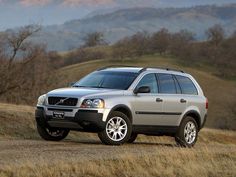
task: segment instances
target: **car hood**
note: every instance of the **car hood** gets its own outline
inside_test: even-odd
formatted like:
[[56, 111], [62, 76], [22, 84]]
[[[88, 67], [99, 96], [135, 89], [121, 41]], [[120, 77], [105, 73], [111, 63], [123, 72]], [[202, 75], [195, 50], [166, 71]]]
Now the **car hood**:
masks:
[[78, 88], [74, 87], [76, 88], [64, 88], [53, 90], [47, 93], [47, 96], [51, 96], [66, 97], [75, 97], [79, 98], [84, 96], [93, 95], [100, 94], [98, 95], [111, 92], [119, 91], [117, 90], [110, 89], [94, 88]]

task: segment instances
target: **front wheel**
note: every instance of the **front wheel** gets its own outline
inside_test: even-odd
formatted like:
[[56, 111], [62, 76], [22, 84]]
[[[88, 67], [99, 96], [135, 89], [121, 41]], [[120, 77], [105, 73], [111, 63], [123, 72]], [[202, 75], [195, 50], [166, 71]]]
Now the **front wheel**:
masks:
[[42, 139], [43, 138], [44, 140], [53, 141], [59, 141], [64, 139], [69, 134], [69, 130], [54, 128], [48, 128], [38, 123], [37, 124], [37, 128], [38, 132]]
[[176, 143], [182, 147], [193, 147], [197, 140], [198, 134], [198, 126], [194, 118], [187, 116], [189, 117], [184, 118], [184, 120], [182, 121], [178, 131], [175, 137]]
[[128, 117], [124, 114], [121, 112], [115, 111], [113, 112], [112, 112], [108, 119], [106, 123], [105, 130], [102, 130], [104, 131], [98, 133], [98, 136], [102, 142], [103, 143], [109, 145], [119, 145], [123, 144], [129, 140], [132, 130], [132, 126], [130, 121]]

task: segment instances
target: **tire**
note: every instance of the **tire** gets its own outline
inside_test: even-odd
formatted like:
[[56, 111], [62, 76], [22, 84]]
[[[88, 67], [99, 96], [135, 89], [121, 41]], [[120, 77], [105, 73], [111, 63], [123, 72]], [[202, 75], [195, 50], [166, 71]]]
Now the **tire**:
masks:
[[98, 136], [102, 142], [103, 143], [107, 145], [119, 145], [123, 144], [128, 141], [131, 135], [132, 130], [132, 126], [130, 121], [128, 117], [124, 114], [122, 112], [114, 111], [109, 116], [106, 122], [105, 129], [102, 131], [98, 133]]
[[175, 137], [176, 144], [182, 147], [188, 147], [190, 148], [194, 146], [196, 142], [198, 137], [198, 133], [199, 129], [198, 130], [198, 125], [195, 120], [195, 119], [189, 116], [186, 116], [181, 123], [178, 131]]
[[126, 142], [131, 143], [133, 143], [136, 139], [138, 135], [139, 134], [133, 133], [132, 133], [128, 141]]
[[43, 140], [52, 141], [60, 141], [67, 137], [68, 133], [69, 135], [69, 130], [60, 129], [54, 128], [47, 128], [47, 127], [42, 125], [42, 124], [37, 123], [37, 130], [41, 138], [45, 139]]

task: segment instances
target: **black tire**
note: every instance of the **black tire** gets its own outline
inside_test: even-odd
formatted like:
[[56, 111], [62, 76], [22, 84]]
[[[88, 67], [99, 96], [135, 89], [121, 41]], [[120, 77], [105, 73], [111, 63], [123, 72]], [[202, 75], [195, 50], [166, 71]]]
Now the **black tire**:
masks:
[[[60, 141], [67, 137], [68, 133], [69, 135], [69, 130], [62, 129], [52, 128], [47, 128], [47, 127], [42, 125], [42, 124], [37, 123], [37, 129], [40, 136], [42, 138], [45, 140], [50, 141]], [[53, 134], [54, 132], [54, 136]]]
[[[131, 135], [132, 130], [132, 126], [130, 121], [128, 117], [124, 114], [122, 112], [114, 111], [109, 116], [106, 122], [105, 129], [102, 131], [98, 133], [98, 136], [102, 142], [103, 143], [107, 145], [120, 145], [126, 143], [129, 139]], [[109, 136], [109, 134], [107, 132], [107, 128], [109, 128], [109, 123], [112, 118], [112, 120], [116, 118], [118, 118], [117, 117], [122, 119], [126, 124], [127, 126], [126, 131], [126, 135], [124, 132], [124, 137], [121, 139], [116, 141], [111, 139]]]
[[138, 135], [139, 134], [133, 133], [132, 133], [128, 141], [126, 142], [131, 143], [133, 143], [136, 139]]
[[[199, 130], [198, 125], [194, 118], [193, 118], [189, 116], [188, 116], [184, 118], [181, 123], [178, 131], [175, 137], [175, 140], [177, 144], [178, 145], [182, 147], [188, 147], [190, 148], [194, 146], [197, 140], [198, 136], [198, 132]], [[195, 127], [195, 138], [193, 138], [194, 136], [190, 135], [192, 131], [193, 134], [193, 127], [192, 130], [191, 129], [190, 133], [185, 133], [185, 129], [187, 129], [187, 123], [189, 126], [189, 124], [193, 126], [194, 125]], [[186, 139], [188, 139], [186, 135], [189, 134], [187, 135], [191, 137], [190, 138], [188, 142]]]

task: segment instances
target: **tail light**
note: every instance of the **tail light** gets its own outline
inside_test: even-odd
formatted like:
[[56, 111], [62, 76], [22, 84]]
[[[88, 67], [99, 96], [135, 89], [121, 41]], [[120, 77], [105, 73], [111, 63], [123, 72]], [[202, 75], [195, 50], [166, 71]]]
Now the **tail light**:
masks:
[[208, 99], [206, 97], [206, 103], [205, 108], [208, 109]]

